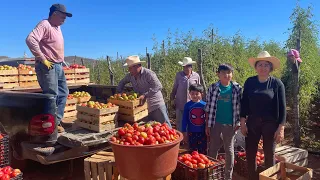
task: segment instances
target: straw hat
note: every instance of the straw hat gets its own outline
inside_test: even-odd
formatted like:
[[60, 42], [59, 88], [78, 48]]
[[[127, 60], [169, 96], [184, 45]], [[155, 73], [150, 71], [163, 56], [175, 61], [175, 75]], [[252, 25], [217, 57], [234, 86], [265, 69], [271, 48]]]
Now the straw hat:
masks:
[[184, 57], [183, 61], [180, 61], [177, 63], [183, 66], [190, 65], [191, 64], [195, 64], [196, 62], [197, 61], [193, 61], [190, 57]]
[[128, 65], [128, 67], [138, 64], [145, 63], [145, 61], [140, 61], [140, 60], [139, 56], [135, 55], [131, 55], [133, 56], [128, 56], [126, 59], [126, 63], [122, 66], [127, 67]]
[[280, 60], [278, 58], [271, 56], [270, 55], [267, 51], [263, 51], [261, 52], [260, 52], [256, 58], [253, 57], [248, 59], [249, 64], [254, 68], [255, 68], [255, 63], [258, 61], [267, 61], [272, 63], [273, 67], [273, 69], [278, 69], [280, 66]]

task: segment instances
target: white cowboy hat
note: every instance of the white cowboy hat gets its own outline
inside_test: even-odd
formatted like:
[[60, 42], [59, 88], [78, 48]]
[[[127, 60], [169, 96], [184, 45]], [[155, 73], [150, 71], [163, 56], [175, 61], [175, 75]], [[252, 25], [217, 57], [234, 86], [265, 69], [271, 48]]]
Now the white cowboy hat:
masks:
[[126, 63], [122, 66], [127, 67], [128, 65], [128, 67], [138, 64], [145, 63], [145, 61], [140, 61], [140, 59], [138, 55], [131, 55], [133, 56], [128, 56], [126, 59]]
[[254, 68], [255, 68], [255, 63], [258, 61], [263, 61], [261, 60], [271, 62], [273, 66], [273, 69], [278, 69], [280, 66], [280, 60], [278, 58], [271, 56], [270, 55], [267, 51], [263, 51], [261, 52], [260, 52], [256, 58], [253, 57], [248, 59], [249, 64]]
[[184, 57], [183, 61], [182, 62], [180, 61], [177, 63], [183, 66], [190, 65], [190, 64], [194, 64], [197, 62], [195, 61], [191, 61], [193, 60], [189, 57]]

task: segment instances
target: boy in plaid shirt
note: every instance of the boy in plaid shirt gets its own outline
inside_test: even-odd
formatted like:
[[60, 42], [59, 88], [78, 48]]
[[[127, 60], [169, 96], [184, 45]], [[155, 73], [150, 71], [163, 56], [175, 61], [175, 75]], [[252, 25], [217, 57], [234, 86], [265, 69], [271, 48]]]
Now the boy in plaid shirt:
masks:
[[242, 89], [240, 85], [232, 80], [233, 72], [233, 67], [228, 64], [221, 64], [218, 68], [217, 74], [220, 80], [209, 87], [208, 92], [206, 98], [206, 105], [205, 110], [207, 114], [206, 134], [210, 140], [209, 149], [208, 154], [215, 159], [220, 148], [221, 141], [220, 136], [222, 134], [224, 148], [226, 155], [226, 159], [225, 174], [226, 180], [231, 180], [233, 171], [234, 161], [234, 141], [235, 131], [239, 128], [240, 112], [240, 102], [242, 91]]

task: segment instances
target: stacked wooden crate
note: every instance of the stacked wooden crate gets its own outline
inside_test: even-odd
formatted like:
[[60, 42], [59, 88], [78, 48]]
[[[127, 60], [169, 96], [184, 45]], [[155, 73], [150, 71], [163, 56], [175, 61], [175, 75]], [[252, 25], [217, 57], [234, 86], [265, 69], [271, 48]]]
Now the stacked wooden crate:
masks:
[[[104, 107], [101, 109], [94, 108], [90, 107], [88, 107], [87, 103], [85, 103], [81, 105], [77, 105], [77, 112], [78, 110], [76, 124], [81, 127], [87, 129], [97, 132], [101, 132], [110, 130], [114, 129], [117, 125], [117, 120], [119, 107], [114, 105], [109, 105], [108, 107]], [[93, 102], [96, 103], [98, 102]]]
[[5, 65], [4, 66], [0, 66], [0, 83], [1, 83], [3, 88], [5, 89], [9, 89], [14, 88], [19, 86], [19, 82], [18, 73], [19, 75], [17, 68]]
[[76, 68], [75, 70], [74, 68], [75, 78], [75, 83], [80, 84], [85, 84], [90, 83], [90, 69], [88, 68]]
[[76, 109], [77, 99], [72, 97], [72, 95], [68, 95], [68, 96], [64, 112], [64, 118], [76, 117], [77, 113]]
[[35, 70], [35, 68], [30, 67], [20, 68], [20, 66], [18, 70], [19, 72], [19, 86], [23, 88], [30, 87], [38, 87], [39, 85], [38, 81], [37, 80], [37, 76]]
[[308, 164], [308, 152], [307, 150], [289, 146], [280, 146], [275, 149], [275, 154], [276, 158], [282, 161], [296, 165], [301, 166], [307, 166]]
[[64, 71], [67, 83], [68, 84], [75, 84], [75, 74], [74, 69], [69, 68], [65, 67], [64, 66]]
[[148, 110], [147, 103], [144, 103], [144, 105], [140, 106], [140, 101], [139, 99], [131, 100], [124, 100], [112, 99], [108, 99], [108, 102], [110, 102], [119, 106], [119, 120], [121, 120], [131, 122], [136, 122], [148, 116]]

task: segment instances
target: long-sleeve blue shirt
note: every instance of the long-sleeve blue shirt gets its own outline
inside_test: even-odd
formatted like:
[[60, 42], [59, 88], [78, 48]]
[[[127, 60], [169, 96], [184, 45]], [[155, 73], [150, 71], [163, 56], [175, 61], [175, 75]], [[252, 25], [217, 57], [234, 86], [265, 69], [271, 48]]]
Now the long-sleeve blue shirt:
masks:
[[201, 100], [200, 102], [196, 102], [190, 101], [185, 104], [184, 108], [184, 112], [182, 122], [182, 132], [204, 132], [206, 123], [205, 124], [206, 114], [204, 109], [206, 104], [205, 102]]

